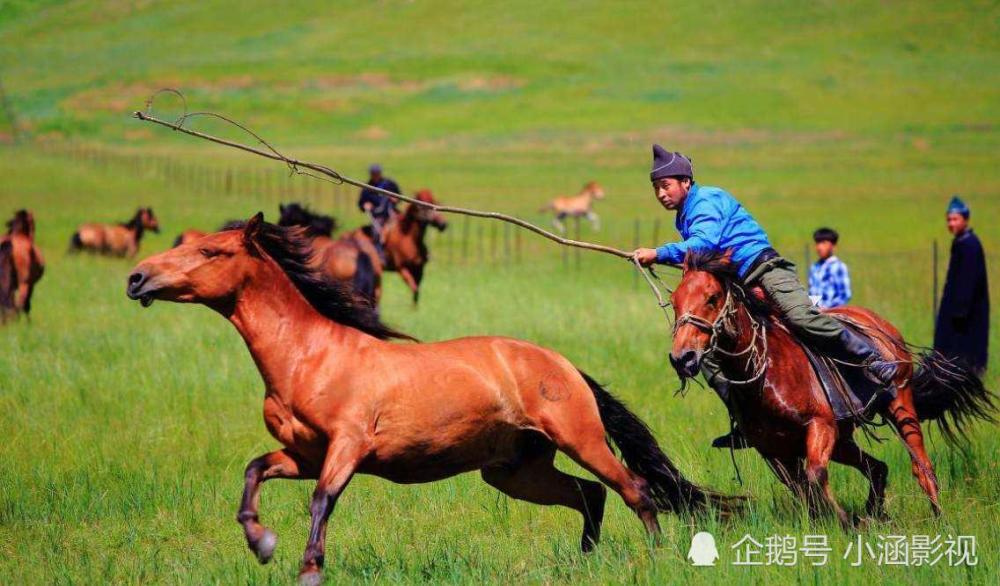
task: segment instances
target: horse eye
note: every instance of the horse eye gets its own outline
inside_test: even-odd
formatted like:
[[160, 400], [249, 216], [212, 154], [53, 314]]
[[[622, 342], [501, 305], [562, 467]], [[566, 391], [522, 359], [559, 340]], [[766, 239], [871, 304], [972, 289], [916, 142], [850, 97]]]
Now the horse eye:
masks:
[[709, 306], [715, 307], [717, 304], [719, 298], [719, 294], [714, 294], [708, 298], [707, 302]]
[[218, 251], [214, 251], [209, 249], [203, 248], [202, 247], [199, 251], [203, 256], [207, 258], [211, 258], [216, 256], [219, 254]]

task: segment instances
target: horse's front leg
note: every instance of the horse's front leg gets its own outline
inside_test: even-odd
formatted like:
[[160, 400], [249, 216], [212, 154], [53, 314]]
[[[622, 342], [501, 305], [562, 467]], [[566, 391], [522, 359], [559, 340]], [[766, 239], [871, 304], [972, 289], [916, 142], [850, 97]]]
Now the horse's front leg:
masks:
[[419, 290], [419, 285], [413, 274], [409, 268], [405, 266], [400, 266], [399, 273], [407, 285], [411, 289], [413, 296], [413, 303], [416, 304], [418, 300]]
[[331, 440], [313, 496], [310, 508], [311, 518], [311, 527], [299, 576], [299, 583], [304, 586], [317, 586], [322, 582], [321, 574], [325, 553], [325, 542], [327, 522], [341, 493], [345, 489], [365, 454], [364, 442], [352, 437], [340, 436]]
[[599, 232], [600, 228], [600, 221], [599, 217], [596, 213], [592, 211], [587, 211], [586, 216], [591, 223], [594, 230]]
[[245, 488], [236, 520], [243, 526], [248, 545], [262, 564], [270, 561], [275, 547], [277, 538], [274, 532], [260, 524], [258, 514], [260, 485], [265, 481], [274, 478], [282, 478], [295, 479], [316, 477], [315, 470], [296, 455], [286, 450], [279, 450], [261, 456], [253, 460], [247, 465], [245, 473]]

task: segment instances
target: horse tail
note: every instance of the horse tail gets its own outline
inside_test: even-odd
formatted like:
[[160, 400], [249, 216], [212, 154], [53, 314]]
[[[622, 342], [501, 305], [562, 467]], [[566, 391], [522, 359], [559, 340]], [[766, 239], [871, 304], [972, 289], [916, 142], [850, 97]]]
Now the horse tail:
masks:
[[544, 212], [551, 211], [555, 209], [555, 205], [553, 202], [549, 202], [542, 207], [538, 209], [538, 213]]
[[936, 351], [922, 353], [917, 360], [918, 368], [912, 380], [914, 403], [918, 417], [921, 421], [936, 420], [946, 441], [952, 445], [967, 441], [967, 425], [975, 419], [996, 423], [997, 406], [994, 402], [995, 395], [985, 388], [982, 381], [971, 368]]
[[376, 303], [375, 294], [377, 284], [376, 281], [376, 275], [372, 261], [369, 255], [360, 248], [356, 246], [357, 250], [357, 257], [355, 271], [353, 279], [353, 289], [374, 307]]
[[661, 512], [680, 512], [702, 510], [713, 507], [727, 516], [742, 509], [746, 499], [742, 497], [726, 496], [698, 486], [686, 479], [661, 449], [649, 428], [642, 420], [592, 378], [581, 371], [580, 373], [594, 394], [602, 422], [608, 434], [617, 446], [628, 468], [647, 481], [652, 499]]
[[83, 248], [83, 243], [79, 231], [75, 231], [71, 237], [69, 249], [71, 251], [79, 250]]

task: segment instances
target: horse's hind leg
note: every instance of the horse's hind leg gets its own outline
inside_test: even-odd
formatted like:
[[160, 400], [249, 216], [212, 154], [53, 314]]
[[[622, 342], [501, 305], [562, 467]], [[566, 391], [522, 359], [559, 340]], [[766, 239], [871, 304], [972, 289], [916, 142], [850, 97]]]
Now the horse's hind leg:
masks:
[[560, 213], [553, 218], [553, 225], [559, 233], [565, 233], [566, 229], [564, 224], [562, 221], [566, 216]]
[[938, 484], [932, 464], [926, 452], [923, 441], [922, 430], [912, 402], [912, 391], [908, 388], [899, 389], [898, 397], [889, 404], [886, 416], [897, 430], [906, 445], [911, 458], [911, 469], [918, 482], [930, 500], [932, 510], [936, 516], [941, 514], [941, 508], [939, 502], [939, 495]]
[[482, 476], [485, 481], [511, 497], [541, 505], [560, 505], [574, 509], [581, 513], [584, 519], [581, 547], [584, 552], [590, 552], [599, 541], [607, 490], [599, 483], [565, 474], [554, 467], [555, 445], [548, 444], [523, 455], [523, 459], [511, 466], [497, 466], [482, 469]]
[[625, 502], [639, 517], [649, 534], [658, 537], [661, 532], [657, 517], [658, 509], [652, 498], [647, 481], [624, 466], [612, 453], [602, 433], [588, 433], [588, 430], [602, 430], [600, 426], [581, 426], [580, 434], [568, 441], [564, 438], [557, 438], [556, 443], [561, 450], [619, 494]]
[[832, 455], [832, 459], [837, 462], [854, 468], [860, 471], [870, 482], [870, 489], [865, 508], [867, 516], [882, 521], [888, 520], [888, 516], [884, 508], [885, 498], [885, 492], [888, 476], [888, 466], [883, 462], [866, 453], [857, 445], [853, 439], [848, 439], [837, 444]]
[[308, 465], [293, 454], [284, 449], [266, 454], [254, 459], [247, 465], [245, 473], [245, 486], [240, 508], [237, 515], [237, 521], [243, 526], [248, 545], [262, 563], [266, 563], [270, 560], [276, 545], [276, 535], [269, 529], [260, 524], [258, 514], [260, 486], [263, 482], [273, 478], [286, 478], [291, 479], [315, 477], [315, 472], [309, 469]]
[[837, 440], [837, 430], [833, 424], [815, 419], [808, 424], [806, 439], [806, 477], [809, 493], [811, 510], [815, 511], [820, 508], [828, 508], [836, 514], [842, 526], [846, 529], [850, 529], [852, 525], [851, 521], [847, 514], [835, 499], [829, 484], [828, 465]]
[[591, 223], [592, 227], [595, 231], [600, 231], [600, 220], [598, 215], [594, 211], [590, 211], [585, 215]]
[[801, 458], [795, 457], [767, 457], [766, 460], [772, 470], [778, 479], [797, 497], [803, 501], [807, 499], [806, 484], [806, 479]]

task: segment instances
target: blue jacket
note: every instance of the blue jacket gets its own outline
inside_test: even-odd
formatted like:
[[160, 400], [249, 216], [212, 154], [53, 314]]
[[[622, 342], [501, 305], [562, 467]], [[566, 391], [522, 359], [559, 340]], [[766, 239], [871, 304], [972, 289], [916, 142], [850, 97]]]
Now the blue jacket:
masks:
[[700, 185], [693, 183], [682, 207], [677, 213], [675, 225], [682, 238], [682, 242], [664, 244], [657, 249], [657, 262], [680, 264], [689, 250], [725, 251], [731, 249], [733, 262], [737, 264], [739, 276], [744, 277], [755, 259], [765, 250], [771, 247], [768, 237], [761, 227], [733, 196], [721, 188]]
[[[376, 219], [387, 220], [390, 216], [390, 212], [395, 210], [395, 205], [388, 196], [367, 188], [363, 188], [359, 196], [358, 205], [359, 210], [364, 211], [364, 204], [369, 201], [373, 206], [371, 213]], [[391, 179], [384, 177], [373, 186], [398, 194], [401, 193], [399, 186]]]

